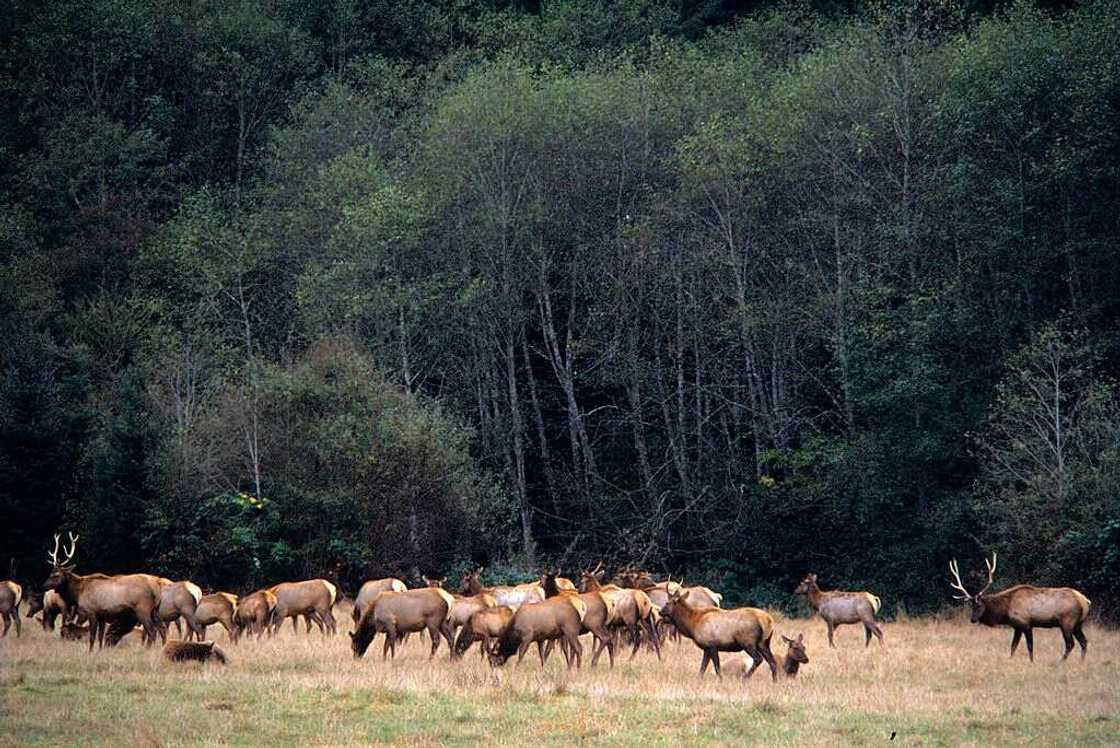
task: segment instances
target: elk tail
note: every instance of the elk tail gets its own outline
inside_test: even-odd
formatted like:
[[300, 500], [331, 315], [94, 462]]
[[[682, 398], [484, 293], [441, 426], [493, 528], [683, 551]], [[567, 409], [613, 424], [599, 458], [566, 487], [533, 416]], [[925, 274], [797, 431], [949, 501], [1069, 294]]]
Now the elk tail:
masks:
[[202, 595], [201, 589], [195, 583], [187, 581], [184, 585], [193, 598], [196, 605], [200, 603]]
[[1080, 592], [1073, 589], [1073, 593], [1080, 607], [1081, 613], [1081, 621], [1084, 621], [1087, 617], [1090, 609], [1091, 603], [1090, 599]]
[[336, 605], [338, 598], [336, 585], [326, 580], [323, 580], [325, 585], [326, 585], [330, 594], [330, 608], [332, 608]]
[[12, 581], [15, 602], [13, 604], [18, 616], [18, 610], [23, 598], [23, 591], [22, 586]]
[[871, 604], [873, 609], [873, 613], [877, 614], [881, 607], [881, 601], [879, 597], [871, 593], [867, 592], [866, 594]]

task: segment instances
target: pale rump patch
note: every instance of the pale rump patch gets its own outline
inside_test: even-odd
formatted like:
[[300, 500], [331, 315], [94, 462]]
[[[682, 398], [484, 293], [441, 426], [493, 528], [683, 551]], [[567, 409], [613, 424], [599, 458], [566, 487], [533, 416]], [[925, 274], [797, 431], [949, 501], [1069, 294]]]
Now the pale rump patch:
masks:
[[337, 590], [335, 585], [330, 582], [326, 580], [322, 580], [327, 587], [330, 594], [330, 605], [332, 608], [335, 604], [337, 597]]
[[201, 601], [202, 595], [201, 589], [195, 584], [189, 581], [185, 581], [184, 584], [185, 587], [194, 599], [196, 605]]

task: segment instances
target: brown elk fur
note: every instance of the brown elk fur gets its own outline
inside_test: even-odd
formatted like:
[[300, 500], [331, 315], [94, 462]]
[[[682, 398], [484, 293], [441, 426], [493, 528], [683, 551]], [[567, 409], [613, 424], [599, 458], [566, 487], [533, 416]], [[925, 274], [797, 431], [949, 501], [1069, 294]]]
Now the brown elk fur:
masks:
[[303, 614], [308, 620], [308, 630], [310, 630], [310, 621], [314, 621], [323, 634], [337, 632], [337, 625], [332, 609], [337, 599], [337, 590], [335, 585], [322, 578], [302, 581], [282, 583], [269, 588], [277, 600], [272, 614], [273, 632], [278, 631], [285, 618], [292, 617], [293, 632], [297, 630], [297, 617]]
[[722, 677], [719, 653], [744, 651], [753, 658], [753, 664], [746, 674], [748, 679], [763, 661], [769, 665], [773, 679], [777, 680], [777, 665], [770, 648], [774, 620], [764, 611], [756, 608], [720, 609], [697, 609], [688, 602], [683, 592], [677, 591], [670, 594], [662, 613], [671, 619], [681, 634], [691, 639], [704, 653], [700, 668], [700, 676], [704, 674], [710, 661], [713, 665], [717, 676]]
[[216, 592], [201, 597], [194, 614], [197, 627], [194, 633], [196, 638], [200, 641], [205, 640], [207, 629], [210, 625], [219, 624], [224, 628], [230, 641], [237, 641], [234, 619], [238, 599], [236, 595], [224, 592]]
[[434, 657], [438, 648], [441, 636], [445, 639], [452, 656], [454, 655], [449, 616], [454, 600], [450, 593], [438, 588], [423, 588], [399, 592], [382, 592], [363, 613], [354, 632], [350, 633], [353, 654], [357, 658], [362, 657], [379, 632], [385, 635], [383, 659], [391, 652], [394, 659], [397, 642], [403, 634], [427, 631], [432, 642], [430, 658]]
[[17, 636], [21, 636], [21, 624], [19, 614], [19, 608], [23, 595], [22, 587], [13, 580], [0, 581], [0, 615], [3, 619], [4, 624], [1, 636], [6, 636], [12, 623], [14, 622]]
[[512, 624], [516, 612], [508, 606], [493, 606], [475, 612], [461, 628], [456, 639], [453, 651], [456, 658], [460, 658], [475, 641], [481, 641], [480, 648], [480, 656], [491, 654], [494, 644], [502, 637]]
[[172, 641], [166, 643], [163, 649], [163, 656], [166, 661], [177, 663], [193, 661], [198, 662], [215, 662], [222, 665], [229, 663], [225, 654], [213, 641], [194, 642], [180, 641]]
[[869, 645], [872, 635], [876, 636], [881, 646], [884, 640], [882, 629], [875, 617], [880, 608], [880, 599], [870, 592], [822, 591], [817, 584], [817, 574], [807, 574], [793, 594], [804, 595], [811, 609], [818, 614], [826, 622], [829, 646], [834, 647], [833, 636], [835, 628], [843, 624], [862, 623], [865, 630], [865, 647]]
[[259, 590], [251, 594], [239, 599], [235, 608], [234, 621], [237, 633], [236, 640], [243, 634], [251, 635], [255, 633], [259, 641], [266, 631], [271, 635], [270, 623], [277, 600], [275, 594], [268, 590]]
[[644, 630], [660, 661], [661, 658], [660, 640], [654, 620], [654, 606], [649, 596], [643, 590], [631, 588], [622, 588], [612, 584], [603, 586], [600, 580], [602, 572], [598, 570], [584, 572], [581, 576], [581, 590], [585, 592], [599, 592], [614, 599], [616, 610], [612, 626], [625, 628], [629, 633], [633, 646], [630, 657], [632, 661], [641, 645], [641, 634]]
[[74, 606], [89, 619], [89, 650], [92, 651], [95, 640], [102, 646], [110, 619], [124, 615], [133, 617], [143, 626], [150, 645], [159, 630], [158, 609], [160, 586], [150, 575], [137, 574], [108, 577], [102, 574], [78, 575], [67, 564], [76, 549], [77, 536], [71, 535], [71, 545], [63, 562], [57, 560], [59, 538], [56, 534], [55, 550], [48, 555], [52, 564], [52, 572], [44, 584], [45, 590], [56, 590], [70, 606]]
[[1089, 613], [1091, 601], [1078, 590], [1066, 587], [1059, 588], [1016, 585], [1000, 592], [988, 594], [987, 589], [991, 586], [996, 568], [996, 557], [993, 553], [992, 561], [988, 562], [988, 582], [977, 594], [969, 594], [961, 582], [955, 560], [950, 565], [950, 572], [955, 578], [954, 588], [963, 594], [958, 599], [967, 600], [971, 607], [970, 621], [988, 626], [1010, 626], [1014, 631], [1010, 653], [1013, 658], [1021, 638], [1026, 638], [1029, 659], [1033, 662], [1033, 628], [1060, 628], [1064, 643], [1063, 661], [1068, 657], [1076, 641], [1080, 645], [1082, 658], [1086, 657], [1088, 642], [1083, 630], [1083, 624]]
[[367, 581], [362, 585], [354, 602], [352, 613], [353, 619], [356, 625], [366, 608], [377, 596], [386, 591], [402, 592], [408, 589], [404, 582], [395, 578], [384, 578]]
[[[554, 573], [546, 573], [542, 578], [542, 586], [548, 600], [560, 596], [566, 596], [580, 600], [586, 607], [586, 612], [582, 618], [582, 633], [592, 633], [595, 644], [591, 665], [596, 664], [604, 648], [608, 651], [610, 667], [614, 666], [616, 648], [613, 633], [609, 628], [617, 621], [617, 597], [594, 589], [583, 593], [560, 588], [556, 581], [560, 578]], [[543, 653], [542, 665], [546, 662], [553, 646], [550, 640]], [[560, 639], [562, 647], [566, 646], [566, 639]]]
[[161, 593], [159, 608], [159, 615], [162, 626], [160, 632], [162, 641], [166, 641], [166, 626], [174, 621], [181, 634], [180, 619], [186, 622], [188, 639], [193, 635], [202, 640], [202, 636], [198, 629], [196, 614], [197, 607], [202, 597], [200, 588], [192, 582], [186, 581], [174, 582], [160, 577]]
[[565, 655], [569, 669], [574, 665], [579, 668], [582, 662], [582, 648], [579, 637], [583, 629], [582, 621], [588, 612], [586, 603], [579, 595], [564, 593], [531, 605], [524, 605], [517, 610], [512, 623], [499, 640], [491, 659], [492, 665], [502, 665], [516, 652], [520, 663], [529, 647], [536, 642], [542, 665], [547, 661], [543, 643], [555, 640], [563, 640]]

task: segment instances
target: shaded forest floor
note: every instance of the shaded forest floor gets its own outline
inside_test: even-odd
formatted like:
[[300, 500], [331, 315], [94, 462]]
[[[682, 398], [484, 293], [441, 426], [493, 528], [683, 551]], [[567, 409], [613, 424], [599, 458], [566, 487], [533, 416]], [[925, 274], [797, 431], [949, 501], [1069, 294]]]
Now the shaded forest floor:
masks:
[[1036, 664], [1030, 665], [1023, 652], [1009, 661], [1010, 631], [981, 629], [960, 621], [916, 620], [886, 624], [887, 648], [864, 651], [860, 629], [842, 627], [837, 650], [828, 650], [821, 621], [781, 621], [780, 633], [805, 632], [810, 660], [798, 680], [772, 683], [763, 668], [745, 685], [737, 678], [696, 677], [700, 654], [690, 642], [668, 646], [663, 664], [644, 651], [631, 663], [567, 673], [555, 654], [543, 672], [536, 657], [492, 673], [473, 650], [463, 663], [450, 664], [444, 647], [434, 663], [427, 662], [427, 644], [413, 639], [391, 664], [380, 661], [380, 639], [365, 660], [353, 661], [345, 633], [351, 622], [341, 616], [338, 637], [293, 635], [289, 626], [275, 640], [229, 645], [213, 626], [210, 631], [231, 658], [230, 666], [170, 665], [132, 636], [116, 650], [87, 655], [84, 643], [65, 642], [24, 620], [23, 637], [0, 640], [0, 745], [213, 745], [224, 744], [319, 745], [563, 744], [579, 741], [657, 745], [773, 742], [821, 745], [882, 743], [896, 733], [895, 744], [1115, 744], [1120, 738], [1120, 634], [1091, 626], [1089, 659], [1058, 664], [1061, 636], [1052, 630], [1036, 633]]

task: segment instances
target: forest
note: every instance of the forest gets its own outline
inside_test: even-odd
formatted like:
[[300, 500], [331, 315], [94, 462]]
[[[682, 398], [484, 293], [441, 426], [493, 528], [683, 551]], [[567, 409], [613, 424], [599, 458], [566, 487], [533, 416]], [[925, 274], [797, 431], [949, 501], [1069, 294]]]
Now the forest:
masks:
[[234, 591], [285, 578], [326, 575], [351, 592], [364, 577], [456, 574], [479, 565], [511, 580], [549, 566], [637, 566], [720, 589], [730, 602], [788, 606], [800, 576], [813, 570], [825, 586], [875, 589], [890, 614], [948, 607], [947, 560], [975, 570], [983, 553], [1000, 552], [1000, 583], [1077, 585], [1106, 618], [1120, 615], [1120, 155], [1120, 2], [735, 2], [715, 0], [327, 0], [1, 0], [0, 25], [0, 548], [26, 582], [40, 584], [53, 532], [80, 532], [82, 571], [146, 570]]

